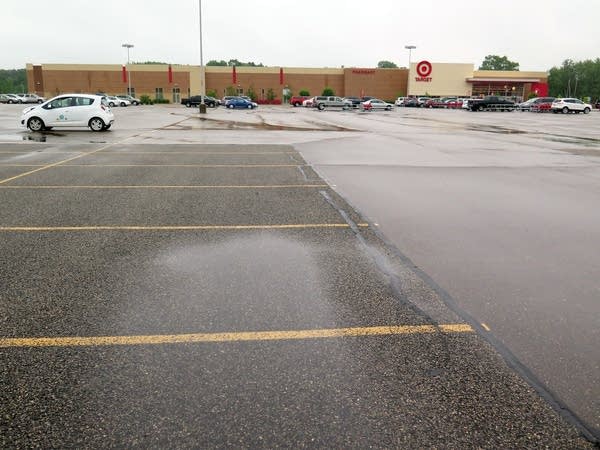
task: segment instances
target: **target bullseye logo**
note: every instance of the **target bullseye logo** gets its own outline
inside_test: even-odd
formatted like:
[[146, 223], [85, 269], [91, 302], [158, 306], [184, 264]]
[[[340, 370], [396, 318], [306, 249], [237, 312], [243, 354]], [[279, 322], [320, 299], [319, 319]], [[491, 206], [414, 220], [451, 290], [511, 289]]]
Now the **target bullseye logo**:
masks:
[[417, 63], [416, 68], [417, 73], [419, 77], [415, 77], [415, 80], [419, 82], [431, 82], [432, 78], [430, 76], [432, 72], [432, 64], [428, 61], [424, 60]]
[[427, 77], [431, 74], [432, 70], [432, 66], [430, 62], [424, 60], [418, 63], [416, 68], [419, 75], [419, 76], [423, 77]]

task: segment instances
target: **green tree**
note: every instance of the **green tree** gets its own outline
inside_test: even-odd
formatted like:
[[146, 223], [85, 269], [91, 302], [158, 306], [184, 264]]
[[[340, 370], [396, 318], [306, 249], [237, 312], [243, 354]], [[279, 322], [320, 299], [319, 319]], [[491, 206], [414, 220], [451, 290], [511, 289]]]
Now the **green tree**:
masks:
[[225, 90], [225, 95], [228, 96], [234, 96], [238, 95], [237, 90], [235, 87], [230, 85], [231, 86], [227, 86]]
[[304, 89], [303, 89], [299, 91], [299, 95], [302, 96], [310, 96], [310, 94], [308, 90]]
[[484, 70], [507, 71], [519, 71], [519, 63], [511, 61], [505, 56], [491, 55], [487, 55], [484, 59], [483, 63], [479, 68], [479, 70]]
[[587, 60], [576, 62], [570, 59], [565, 60], [560, 67], [554, 67], [549, 70], [548, 82], [549, 86], [549, 94], [553, 96], [576, 97], [590, 97], [596, 99], [600, 98], [600, 57], [593, 60]]
[[321, 95], [326, 96], [334, 96], [335, 94], [332, 88], [328, 87], [325, 87]]
[[271, 88], [269, 88], [266, 94], [268, 102], [269, 101], [273, 101], [276, 97], [276, 95], [273, 89]]
[[393, 62], [385, 60], [381, 60], [383, 61], [379, 61], [377, 65], [378, 68], [398, 68], [398, 66]]
[[14, 69], [8, 70], [0, 69], [0, 93], [26, 93], [28, 88], [27, 82], [26, 69]]
[[209, 60], [206, 64], [206, 66], [226, 66], [228, 65], [226, 61], [222, 60], [218, 61], [219, 60]]

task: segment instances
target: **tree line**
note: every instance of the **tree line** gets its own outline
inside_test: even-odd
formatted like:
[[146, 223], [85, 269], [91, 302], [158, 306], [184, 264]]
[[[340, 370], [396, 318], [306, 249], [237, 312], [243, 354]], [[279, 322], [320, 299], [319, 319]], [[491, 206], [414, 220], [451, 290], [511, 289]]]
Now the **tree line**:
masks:
[[27, 88], [26, 69], [12, 69], [10, 70], [0, 69], [0, 93], [27, 93]]
[[549, 72], [549, 94], [556, 97], [574, 97], [578, 98], [589, 97], [592, 99], [600, 99], [600, 57], [593, 60], [587, 60], [576, 62], [570, 59], [565, 60], [561, 66], [551, 68]]

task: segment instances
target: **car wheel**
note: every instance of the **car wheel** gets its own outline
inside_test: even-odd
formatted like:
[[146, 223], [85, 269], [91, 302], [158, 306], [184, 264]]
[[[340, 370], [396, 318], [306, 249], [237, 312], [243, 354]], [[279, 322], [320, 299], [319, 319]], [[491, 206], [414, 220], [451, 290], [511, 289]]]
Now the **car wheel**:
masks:
[[106, 126], [104, 122], [101, 118], [95, 117], [91, 119], [90, 120], [88, 124], [92, 131], [102, 131], [105, 127]]
[[230, 109], [234, 109], [234, 105], [228, 105], [229, 110]]
[[563, 107], [562, 109], [562, 113], [565, 114], [569, 113], [569, 111], [568, 107]]
[[111, 128], [111, 124], [104, 126], [102, 130], [103, 131], [109, 130]]
[[325, 105], [321, 104], [319, 104], [318, 107], [318, 109], [322, 111], [323, 110], [325, 109]]
[[27, 126], [30, 130], [35, 132], [43, 130], [45, 126], [43, 120], [37, 117], [33, 117], [28, 120], [27, 125]]
[[120, 105], [121, 107], [125, 107], [126, 105], [123, 101]]
[[249, 109], [253, 109], [253, 104], [252, 106], [251, 104], [246, 107]]
[[9, 104], [13, 104], [14, 103], [13, 100], [8, 100], [7, 104], [8, 103]]
[[386, 109], [386, 111], [390, 111], [392, 108], [389, 106], [387, 106]]
[[589, 114], [590, 112], [590, 108], [587, 108], [587, 107], [583, 110], [584, 114]]
[[41, 99], [36, 102], [40, 104], [43, 103], [43, 99], [42, 101]]

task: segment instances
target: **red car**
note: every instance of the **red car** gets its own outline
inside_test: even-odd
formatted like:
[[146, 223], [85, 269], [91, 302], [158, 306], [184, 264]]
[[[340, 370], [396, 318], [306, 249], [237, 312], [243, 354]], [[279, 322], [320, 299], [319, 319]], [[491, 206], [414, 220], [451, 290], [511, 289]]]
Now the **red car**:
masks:
[[463, 100], [461, 99], [450, 99], [445, 102], [445, 107], [447, 108], [454, 109], [458, 109], [462, 108]]
[[423, 107], [430, 108], [444, 108], [446, 107], [446, 103], [447, 98], [435, 98], [427, 100], [424, 104]]
[[292, 96], [290, 99], [289, 103], [293, 106], [295, 107], [302, 106], [303, 102], [309, 98], [312, 98], [309, 96]]

